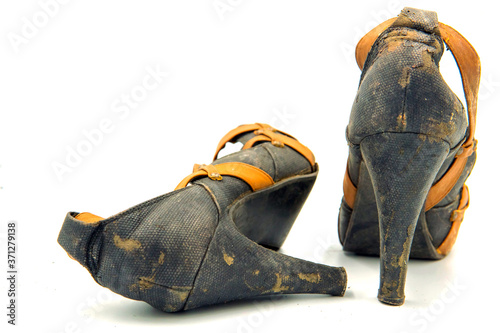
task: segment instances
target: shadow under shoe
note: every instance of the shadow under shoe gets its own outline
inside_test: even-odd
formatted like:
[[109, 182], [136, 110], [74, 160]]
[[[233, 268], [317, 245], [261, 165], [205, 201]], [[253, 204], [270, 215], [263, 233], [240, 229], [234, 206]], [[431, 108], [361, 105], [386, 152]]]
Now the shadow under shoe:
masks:
[[[145, 301], [161, 311], [173, 312], [262, 295], [305, 293], [343, 295], [346, 287], [346, 274], [343, 268], [331, 267], [290, 257], [269, 249], [281, 246], [308, 196], [317, 176], [318, 168], [312, 153], [292, 137], [263, 124], [241, 126], [227, 134], [218, 146], [214, 162], [209, 165], [196, 165], [192, 174], [184, 179], [174, 191], [145, 202], [106, 219], [87, 213], [68, 213], [57, 240], [68, 254], [89, 270], [96, 282], [128, 298]], [[217, 159], [217, 154], [228, 141], [239, 141], [245, 144], [242, 151]]]

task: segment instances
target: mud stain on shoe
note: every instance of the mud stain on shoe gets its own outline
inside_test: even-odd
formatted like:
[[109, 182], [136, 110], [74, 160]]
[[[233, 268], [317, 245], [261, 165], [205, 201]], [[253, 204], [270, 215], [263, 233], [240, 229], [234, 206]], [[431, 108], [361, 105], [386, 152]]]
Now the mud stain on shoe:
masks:
[[161, 265], [164, 263], [165, 255], [163, 252], [161, 252], [158, 260], [158, 264]]
[[[446, 138], [454, 133], [456, 129], [455, 123], [451, 122], [445, 122], [430, 118], [425, 126], [428, 128], [423, 128], [422, 132], [426, 132], [433, 135], [426, 135], [430, 142], [439, 142], [446, 139]], [[420, 135], [419, 138], [424, 139], [420, 137]]]
[[371, 82], [369, 86], [370, 89], [375, 89], [379, 87], [380, 85], [381, 87], [381, 83], [378, 81], [373, 81], [375, 82]]
[[132, 251], [140, 248], [142, 244], [138, 241], [133, 239], [124, 239], [119, 236], [120, 235], [115, 235], [113, 239], [114, 241], [115, 246], [128, 252], [128, 251]]
[[145, 278], [139, 278], [138, 287], [139, 285], [140, 290], [145, 290], [149, 289], [154, 286], [154, 282], [149, 280]]
[[277, 279], [275, 284], [272, 288], [271, 290], [276, 293], [289, 290], [291, 288], [288, 286], [283, 286], [282, 283], [284, 282], [286, 283], [289, 278], [288, 276], [283, 276], [279, 273], [274, 274], [276, 275]]
[[184, 302], [187, 298], [192, 288], [190, 287], [178, 287], [174, 286], [170, 288], [170, 290], [171, 294], [176, 296], [177, 297], [179, 302]]
[[400, 114], [399, 114], [397, 118], [397, 129], [404, 132], [406, 130], [407, 124], [407, 118], [405, 113], [404, 112]]
[[[388, 53], [393, 52], [399, 49], [404, 43], [405, 42], [404, 39], [403, 39], [399, 37], [389, 37], [386, 39], [387, 43], [385, 49], [385, 51], [390, 52]], [[378, 52], [380, 53], [384, 51], [384, 49], [382, 49]]]
[[321, 279], [321, 277], [319, 273], [312, 273], [308, 274], [300, 273], [298, 275], [301, 280], [305, 280], [312, 283], [319, 283]]
[[402, 88], [404, 88], [409, 84], [410, 80], [410, 68], [408, 67], [404, 67], [402, 71], [401, 77], [399, 78], [398, 83]]
[[139, 277], [138, 282], [135, 283], [129, 286], [129, 290], [132, 291], [132, 292], [137, 290], [138, 289], [142, 291], [149, 289], [155, 285], [156, 284], [152, 281], [148, 279], [151, 279], [147, 277]]
[[224, 260], [225, 261], [227, 265], [231, 266], [234, 262], [234, 257], [227, 254], [228, 253], [223, 252], [223, 256]]

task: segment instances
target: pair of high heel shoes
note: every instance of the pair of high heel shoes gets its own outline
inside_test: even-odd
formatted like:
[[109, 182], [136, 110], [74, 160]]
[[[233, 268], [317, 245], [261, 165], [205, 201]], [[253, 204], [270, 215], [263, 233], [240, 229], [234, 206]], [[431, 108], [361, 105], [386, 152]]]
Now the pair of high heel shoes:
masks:
[[[224, 136], [217, 147], [213, 163], [206, 165], [195, 165], [193, 173], [181, 181], [175, 190], [105, 219], [89, 213], [67, 213], [58, 241], [71, 257], [87, 268], [97, 283], [131, 299], [142, 300], [163, 311], [172, 312], [262, 295], [305, 293], [344, 295], [347, 278], [345, 268], [327, 266], [290, 257], [275, 251], [281, 247], [316, 180], [318, 169], [313, 153], [292, 136], [264, 124], [239, 126]], [[361, 39], [356, 50], [356, 59], [363, 72], [347, 129], [349, 153], [338, 227], [340, 240], [344, 250], [364, 255], [381, 255], [379, 301], [394, 305], [403, 305], [408, 258], [439, 259], [447, 255], [454, 243], [469, 200], [468, 188], [464, 183], [474, 165], [476, 142], [474, 136], [477, 96], [480, 72], [479, 58], [471, 45], [455, 30], [438, 22], [436, 13], [406, 7], [398, 17], [382, 23]], [[446, 43], [452, 52], [461, 72], [467, 104], [467, 112], [441, 76], [438, 65]], [[218, 154], [227, 142], [242, 142], [242, 151], [218, 159]]]

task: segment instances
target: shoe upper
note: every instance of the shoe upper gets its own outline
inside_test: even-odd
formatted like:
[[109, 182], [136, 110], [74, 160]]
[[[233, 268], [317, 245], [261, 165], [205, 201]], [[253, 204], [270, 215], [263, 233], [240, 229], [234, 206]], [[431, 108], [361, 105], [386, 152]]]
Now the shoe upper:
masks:
[[[339, 237], [345, 250], [367, 255], [380, 255], [380, 245], [378, 208], [373, 185], [360, 148], [364, 138], [383, 133], [403, 133], [414, 134], [415, 139], [432, 142], [445, 141], [450, 147], [448, 154], [434, 180], [419, 217], [410, 253], [411, 258], [439, 259], [448, 254], [456, 238], [458, 228], [463, 218], [463, 214], [468, 205], [469, 193], [464, 183], [474, 166], [476, 142], [474, 138], [480, 70], [479, 56], [467, 40], [454, 29], [438, 21], [436, 13], [428, 11], [405, 7], [397, 18], [387, 20], [365, 35], [360, 41], [356, 49], [356, 60], [362, 72], [357, 94], [352, 107], [350, 119], [346, 132], [349, 148], [348, 164], [344, 179], [344, 193], [339, 214]], [[467, 110], [445, 82], [439, 71], [439, 62], [445, 50], [443, 40], [453, 54], [460, 71], [467, 104]], [[408, 158], [409, 165], [414, 158]]]
[[407, 132], [427, 135], [448, 142], [452, 149], [464, 139], [467, 129], [467, 114], [461, 102], [445, 82], [439, 71], [439, 62], [445, 48], [439, 30], [439, 24], [436, 13], [412, 8], [405, 8], [391, 26], [380, 35], [373, 45], [365, 61], [357, 94], [352, 107], [350, 119], [347, 129], [347, 138], [351, 144], [359, 144], [366, 136], [386, 132]]
[[[182, 310], [187, 301], [220, 221], [226, 215], [231, 204], [243, 196], [252, 192], [251, 187], [243, 181], [235, 177], [225, 176], [222, 181], [214, 181], [206, 177], [192, 181], [192, 185], [157, 197], [126, 210], [107, 219], [103, 219], [88, 213], [68, 212], [57, 240], [71, 257], [87, 268], [97, 283], [131, 299], [143, 300], [164, 311], [172, 312]], [[290, 147], [277, 148], [268, 142], [258, 144], [254, 147], [217, 159], [213, 165], [229, 162], [236, 162], [250, 164], [266, 172], [277, 182], [285, 178], [313, 172], [313, 167], [307, 159]], [[252, 133], [241, 135], [235, 139], [243, 144], [257, 135]]]

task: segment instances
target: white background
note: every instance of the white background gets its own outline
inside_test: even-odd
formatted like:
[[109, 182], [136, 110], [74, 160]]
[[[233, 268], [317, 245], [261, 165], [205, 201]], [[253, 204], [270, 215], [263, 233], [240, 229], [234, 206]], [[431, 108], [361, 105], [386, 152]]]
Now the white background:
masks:
[[[1, 268], [6, 271], [6, 222], [18, 222], [18, 327], [6, 325], [7, 284], [2, 277], [0, 324], [11, 332], [33, 330], [37, 332], [174, 332], [255, 332], [312, 331], [359, 332], [363, 330], [391, 332], [439, 332], [460, 329], [490, 331], [497, 327], [498, 298], [497, 249], [499, 231], [497, 157], [500, 75], [498, 67], [497, 12], [487, 1], [343, 1], [297, 1], [285, 0], [115, 1], [76, 0], [50, 7], [51, 17], [44, 13], [40, 1], [2, 1], [0, 8], [0, 174]], [[267, 122], [296, 136], [315, 153], [320, 169], [318, 180], [282, 251], [293, 256], [330, 265], [347, 267], [349, 281], [345, 298], [305, 295], [237, 302], [178, 314], [164, 314], [141, 302], [127, 300], [97, 285], [85, 269], [69, 258], [55, 240], [67, 211], [88, 211], [106, 217], [158, 195], [171, 191], [196, 163], [208, 163], [221, 136], [239, 124]], [[468, 183], [471, 193], [471, 204], [452, 253], [442, 261], [410, 261], [405, 306], [391, 308], [376, 301], [378, 282], [378, 259], [344, 255], [338, 240], [336, 224], [347, 152], [344, 134], [360, 73], [354, 61], [353, 49], [361, 36], [377, 24], [399, 13], [405, 5], [437, 11], [441, 22], [451, 25], [467, 37], [481, 56], [483, 72], [477, 125], [478, 161]], [[169, 74], [129, 112], [116, 112], [123, 94], [139, 91], [149, 67]], [[463, 99], [459, 74], [449, 51], [442, 60], [442, 72], [453, 89]], [[79, 147], [88, 153], [58, 176], [53, 165], [66, 163], [68, 151]], [[98, 129], [103, 119], [110, 126], [100, 140], [88, 147], [84, 133]], [[25, 27], [36, 22], [35, 30]]]

